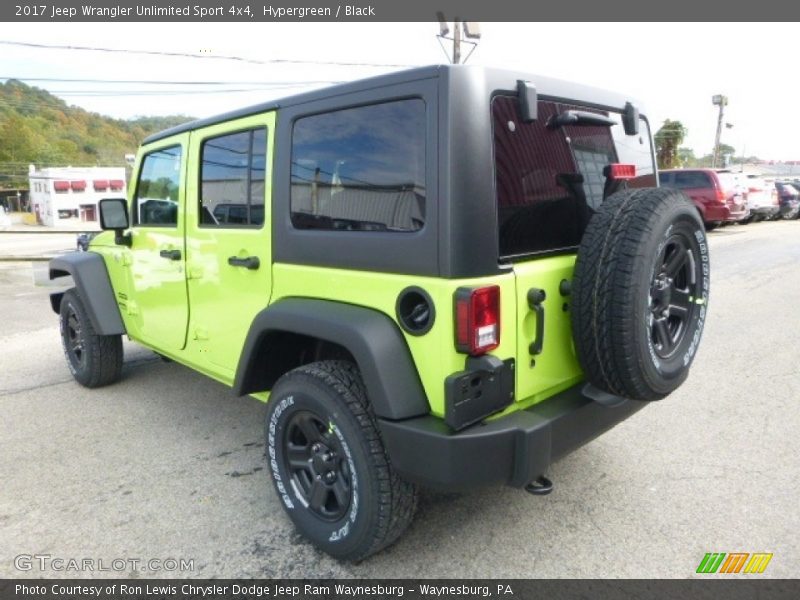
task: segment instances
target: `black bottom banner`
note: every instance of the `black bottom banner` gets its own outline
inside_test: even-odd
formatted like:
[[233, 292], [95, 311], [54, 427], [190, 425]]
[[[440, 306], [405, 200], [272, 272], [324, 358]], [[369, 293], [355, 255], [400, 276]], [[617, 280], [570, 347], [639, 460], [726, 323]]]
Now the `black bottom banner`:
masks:
[[650, 599], [681, 600], [699, 598], [711, 600], [760, 599], [795, 599], [800, 597], [800, 584], [797, 580], [751, 579], [719, 579], [701, 578], [690, 580], [471, 580], [358, 580], [201, 580], [155, 579], [151, 580], [119, 579], [0, 580], [0, 599], [24, 600], [240, 600], [249, 599], [308, 600], [425, 599], [480, 598], [569, 600]]

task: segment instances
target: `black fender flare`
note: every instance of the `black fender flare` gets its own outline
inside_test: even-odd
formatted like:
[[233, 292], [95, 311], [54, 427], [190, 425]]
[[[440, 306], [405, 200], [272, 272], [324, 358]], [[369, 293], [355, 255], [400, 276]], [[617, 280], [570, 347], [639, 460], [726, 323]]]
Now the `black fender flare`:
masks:
[[242, 395], [265, 390], [263, 377], [258, 376], [264, 367], [257, 361], [262, 345], [270, 343], [270, 338], [277, 342], [280, 333], [294, 333], [335, 343], [347, 349], [358, 364], [369, 397], [376, 415], [385, 419], [396, 420], [429, 414], [430, 408], [415, 365], [406, 341], [395, 322], [386, 315], [373, 309], [327, 300], [300, 298], [288, 298], [280, 300], [258, 313], [251, 325], [239, 360], [233, 387], [235, 394]]
[[[53, 279], [69, 275], [73, 278], [77, 290], [86, 308], [95, 331], [101, 335], [110, 335], [125, 334], [126, 332], [103, 257], [95, 252], [71, 252], [49, 260], [49, 279]], [[63, 291], [51, 294], [51, 306], [55, 312], [59, 312]]]

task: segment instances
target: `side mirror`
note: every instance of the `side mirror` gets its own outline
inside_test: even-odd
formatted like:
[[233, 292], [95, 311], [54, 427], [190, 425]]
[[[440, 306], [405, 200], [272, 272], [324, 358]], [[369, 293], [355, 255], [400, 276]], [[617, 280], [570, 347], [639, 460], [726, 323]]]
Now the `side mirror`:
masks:
[[126, 200], [121, 198], [100, 199], [99, 206], [100, 225], [102, 230], [113, 230], [115, 233], [115, 243], [119, 245], [131, 246], [131, 238], [130, 234], [123, 234], [124, 230], [129, 229], [129, 220]]

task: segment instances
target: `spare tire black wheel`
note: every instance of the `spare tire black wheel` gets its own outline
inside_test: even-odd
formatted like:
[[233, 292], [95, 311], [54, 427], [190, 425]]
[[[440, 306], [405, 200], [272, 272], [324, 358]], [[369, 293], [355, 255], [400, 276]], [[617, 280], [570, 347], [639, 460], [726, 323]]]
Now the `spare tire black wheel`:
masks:
[[572, 324], [577, 356], [589, 382], [602, 390], [626, 398], [645, 401], [662, 399], [684, 382], [697, 351], [706, 318], [710, 279], [710, 265], [704, 225], [691, 201], [680, 191], [663, 188], [647, 188], [621, 191], [608, 197], [591, 218], [579, 248], [574, 277], [572, 300]]

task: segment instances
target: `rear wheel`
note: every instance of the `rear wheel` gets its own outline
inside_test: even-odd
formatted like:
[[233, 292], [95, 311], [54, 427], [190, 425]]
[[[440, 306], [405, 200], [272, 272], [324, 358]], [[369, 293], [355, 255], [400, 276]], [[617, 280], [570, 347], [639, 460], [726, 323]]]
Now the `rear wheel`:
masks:
[[665, 188], [626, 190], [610, 196], [591, 219], [580, 247], [575, 268], [572, 319], [577, 355], [589, 381], [606, 392], [637, 400], [658, 400], [669, 394], [685, 380], [699, 344], [705, 320], [709, 288], [709, 256], [703, 224], [692, 204], [681, 192]]
[[359, 372], [353, 362], [330, 360], [302, 366], [286, 374], [276, 383], [270, 397], [266, 420], [267, 456], [276, 491], [287, 513], [299, 532], [319, 548], [337, 558], [355, 561], [361, 560], [393, 543], [405, 530], [413, 519], [417, 500], [416, 487], [400, 478], [394, 471], [384, 448]]
[[64, 293], [60, 306], [60, 324], [62, 344], [68, 366], [75, 380], [82, 385], [89, 388], [101, 387], [115, 382], [120, 378], [123, 361], [123, 347], [120, 335], [100, 335], [96, 333], [84, 304], [78, 293], [73, 288]]

